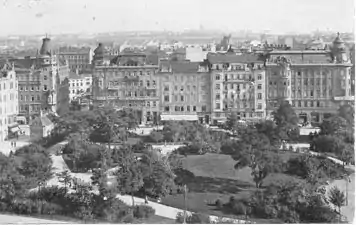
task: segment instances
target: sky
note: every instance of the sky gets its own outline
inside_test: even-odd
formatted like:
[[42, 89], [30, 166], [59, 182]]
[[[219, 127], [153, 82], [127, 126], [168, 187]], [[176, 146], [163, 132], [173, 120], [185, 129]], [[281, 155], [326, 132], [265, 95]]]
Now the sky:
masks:
[[1, 28], [0, 35], [37, 34], [84, 33], [91, 33], [125, 31], [155, 31], [160, 30], [181, 31], [185, 29], [198, 29], [202, 26], [206, 29], [214, 29], [234, 31], [243, 30], [262, 31], [269, 30], [273, 33], [298, 32], [303, 33], [318, 30], [327, 30], [345, 32], [349, 32], [354, 30], [355, 11], [354, 0], [0, 0], [0, 22]]

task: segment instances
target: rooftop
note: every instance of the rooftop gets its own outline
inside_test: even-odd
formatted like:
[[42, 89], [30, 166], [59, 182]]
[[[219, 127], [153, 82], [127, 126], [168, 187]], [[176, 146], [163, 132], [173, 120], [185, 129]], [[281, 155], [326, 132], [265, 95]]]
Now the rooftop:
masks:
[[207, 59], [211, 64], [224, 63], [248, 63], [259, 62], [263, 63], [263, 59], [261, 59], [258, 55], [250, 54], [244, 54], [240, 55], [232, 54], [222, 54], [216, 53], [218, 54], [210, 53], [207, 55]]
[[160, 62], [160, 68], [164, 68], [163, 67], [167, 68], [171, 68], [173, 73], [194, 73], [198, 72], [199, 67], [200, 63], [199, 62], [181, 61], [171, 61], [165, 60]]

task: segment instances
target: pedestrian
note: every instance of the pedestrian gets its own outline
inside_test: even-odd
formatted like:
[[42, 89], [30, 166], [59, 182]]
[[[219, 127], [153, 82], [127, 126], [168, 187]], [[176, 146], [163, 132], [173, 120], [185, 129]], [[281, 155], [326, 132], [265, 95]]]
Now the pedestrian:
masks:
[[14, 142], [14, 146], [16, 149], [16, 142]]
[[145, 204], [148, 204], [148, 198], [146, 194], [145, 197]]

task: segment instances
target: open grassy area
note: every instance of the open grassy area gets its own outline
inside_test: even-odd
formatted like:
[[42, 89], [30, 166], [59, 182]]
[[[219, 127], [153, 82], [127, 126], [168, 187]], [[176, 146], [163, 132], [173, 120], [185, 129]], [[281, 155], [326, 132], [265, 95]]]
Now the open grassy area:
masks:
[[[252, 191], [256, 190], [255, 185], [252, 179], [250, 167], [239, 170], [234, 169], [235, 162], [229, 155], [215, 154], [207, 154], [205, 155], [193, 155], [183, 158], [183, 167], [196, 175], [193, 179], [187, 179], [186, 183], [188, 187], [187, 202], [187, 209], [192, 211], [197, 212], [220, 216], [236, 217], [237, 216], [225, 214], [219, 210], [213, 205], [217, 199], [227, 202], [232, 195], [237, 199], [248, 197]], [[163, 204], [184, 209], [184, 198], [182, 194], [172, 196], [168, 196], [162, 200]], [[289, 178], [289, 176], [284, 174], [271, 174], [264, 180], [264, 185], [268, 185], [278, 180]], [[286, 160], [298, 154], [297, 153], [285, 152], [281, 152], [281, 157]], [[267, 221], [258, 219], [250, 219], [259, 223], [263, 223]], [[272, 221], [276, 223], [280, 221]]]

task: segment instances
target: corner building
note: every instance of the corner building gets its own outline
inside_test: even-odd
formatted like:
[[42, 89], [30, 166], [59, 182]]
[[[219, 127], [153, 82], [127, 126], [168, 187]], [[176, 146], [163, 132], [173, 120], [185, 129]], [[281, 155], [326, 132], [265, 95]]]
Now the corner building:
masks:
[[301, 122], [321, 122], [325, 118], [336, 112], [339, 106], [347, 102], [354, 101], [354, 97], [351, 92], [351, 71], [352, 65], [348, 56], [345, 44], [338, 34], [332, 45], [331, 50], [316, 51], [310, 50], [295, 51], [291, 50], [287, 51], [273, 51], [269, 52], [266, 62], [267, 80], [266, 84], [267, 90], [267, 110], [268, 116], [277, 107], [280, 100], [290, 102], [298, 115]]
[[93, 66], [92, 72], [93, 80], [92, 88], [93, 102], [94, 107], [100, 107], [106, 105], [110, 105], [118, 109], [128, 107], [136, 110], [141, 123], [151, 122], [155, 122], [159, 120], [159, 109], [158, 82], [156, 77], [156, 73], [158, 70], [158, 60], [153, 60], [145, 54], [132, 52], [120, 54], [112, 59], [111, 58], [108, 51], [103, 44], [100, 44], [94, 51]]
[[210, 73], [211, 91], [212, 124], [217, 124], [225, 122], [229, 113], [236, 112], [240, 119], [248, 121], [254, 121], [262, 119], [266, 116], [266, 100], [265, 95], [266, 91], [265, 82], [265, 75], [264, 60], [252, 54], [246, 54], [238, 55], [230, 53], [224, 54], [208, 54], [207, 60], [209, 63]]

